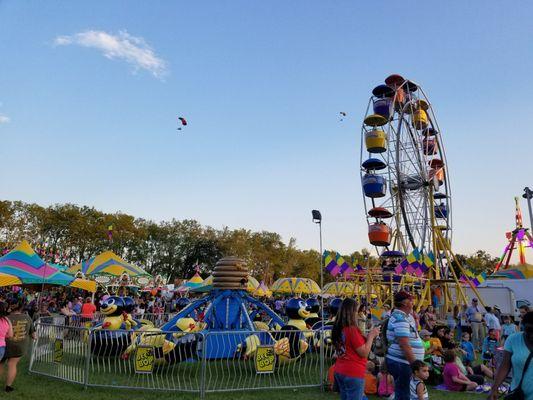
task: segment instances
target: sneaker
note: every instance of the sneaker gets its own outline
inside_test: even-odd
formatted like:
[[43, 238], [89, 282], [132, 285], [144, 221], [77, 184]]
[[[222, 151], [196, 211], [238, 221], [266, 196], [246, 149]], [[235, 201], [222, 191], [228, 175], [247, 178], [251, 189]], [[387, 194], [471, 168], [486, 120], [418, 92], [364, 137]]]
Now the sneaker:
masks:
[[5, 388], [5, 392], [11, 392], [15, 390], [15, 388], [11, 386], [6, 386]]

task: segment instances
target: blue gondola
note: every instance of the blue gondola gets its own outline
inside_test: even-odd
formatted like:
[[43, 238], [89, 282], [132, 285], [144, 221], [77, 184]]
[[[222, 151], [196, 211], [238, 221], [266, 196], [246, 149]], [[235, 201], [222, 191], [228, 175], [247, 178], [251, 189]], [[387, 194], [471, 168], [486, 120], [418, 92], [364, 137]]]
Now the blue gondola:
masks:
[[365, 196], [372, 198], [378, 198], [386, 196], [386, 180], [381, 176], [369, 173], [364, 175], [362, 180], [363, 184], [363, 189]]
[[374, 114], [377, 114], [382, 116], [389, 120], [390, 116], [390, 111], [391, 99], [389, 98], [384, 97], [374, 101], [373, 106]]
[[372, 92], [373, 95], [379, 98], [390, 97], [391, 99], [394, 95], [394, 90], [390, 87], [384, 84], [382, 84], [375, 87]]
[[387, 167], [387, 164], [383, 161], [379, 159], [375, 158], [370, 158], [368, 159], [362, 163], [362, 167], [366, 170], [381, 170]]
[[447, 208], [445, 204], [441, 203], [441, 204], [435, 206], [435, 217], [444, 219], [448, 217], [448, 212]]

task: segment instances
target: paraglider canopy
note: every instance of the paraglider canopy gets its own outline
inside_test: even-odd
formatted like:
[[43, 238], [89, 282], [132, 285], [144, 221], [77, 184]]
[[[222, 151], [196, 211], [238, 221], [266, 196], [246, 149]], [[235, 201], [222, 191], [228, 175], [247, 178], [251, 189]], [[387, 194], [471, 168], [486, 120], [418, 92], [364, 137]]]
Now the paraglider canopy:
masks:
[[178, 122], [178, 130], [181, 130], [183, 126], [187, 126], [188, 125], [187, 120], [183, 117], [179, 117], [177, 118]]

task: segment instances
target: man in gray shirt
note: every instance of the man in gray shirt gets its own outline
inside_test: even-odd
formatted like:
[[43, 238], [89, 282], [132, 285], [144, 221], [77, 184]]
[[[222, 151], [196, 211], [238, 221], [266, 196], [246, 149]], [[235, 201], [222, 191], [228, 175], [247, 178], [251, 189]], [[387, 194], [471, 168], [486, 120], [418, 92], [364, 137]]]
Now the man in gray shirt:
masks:
[[483, 317], [482, 308], [478, 304], [478, 299], [473, 297], [471, 306], [467, 308], [466, 312], [472, 331], [472, 343], [475, 349], [481, 350], [481, 346], [484, 335], [483, 328]]

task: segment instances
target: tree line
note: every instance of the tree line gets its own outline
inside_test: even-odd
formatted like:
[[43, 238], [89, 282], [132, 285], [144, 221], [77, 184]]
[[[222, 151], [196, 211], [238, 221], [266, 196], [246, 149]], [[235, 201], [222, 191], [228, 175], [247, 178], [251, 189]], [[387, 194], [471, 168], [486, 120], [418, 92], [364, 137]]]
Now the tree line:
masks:
[[[193, 275], [197, 265], [203, 275], [209, 274], [218, 259], [227, 255], [234, 255], [245, 259], [252, 275], [268, 284], [281, 277], [297, 276], [310, 278], [319, 281], [320, 267], [320, 254], [315, 250], [297, 249], [295, 238], [290, 238], [286, 244], [278, 233], [265, 231], [255, 232], [245, 229], [215, 229], [193, 220], [175, 220], [159, 222], [139, 218], [123, 213], [105, 213], [92, 207], [69, 204], [57, 204], [46, 207], [19, 201], [0, 201], [0, 244], [6, 253], [23, 240], [27, 240], [45, 261], [70, 266], [93, 257], [106, 250], [111, 250], [129, 262], [139, 265], [152, 275], [160, 274], [171, 282], [175, 279], [188, 278]], [[496, 260], [482, 250], [470, 256], [457, 256], [478, 271], [492, 269]], [[372, 263], [377, 260], [364, 249], [344, 256], [346, 260], [354, 264]], [[326, 282], [334, 279], [326, 274]]]

